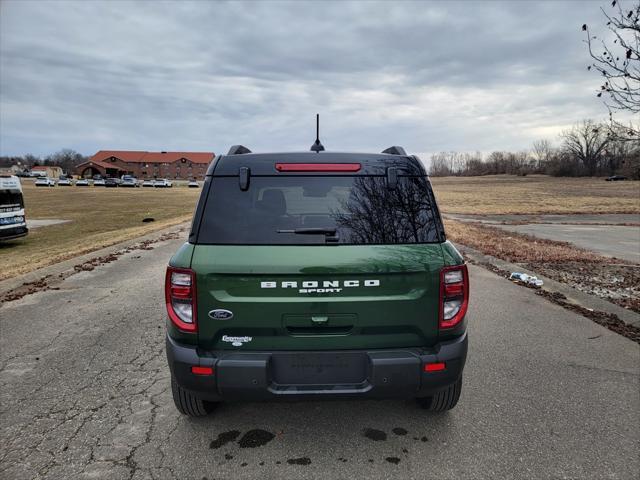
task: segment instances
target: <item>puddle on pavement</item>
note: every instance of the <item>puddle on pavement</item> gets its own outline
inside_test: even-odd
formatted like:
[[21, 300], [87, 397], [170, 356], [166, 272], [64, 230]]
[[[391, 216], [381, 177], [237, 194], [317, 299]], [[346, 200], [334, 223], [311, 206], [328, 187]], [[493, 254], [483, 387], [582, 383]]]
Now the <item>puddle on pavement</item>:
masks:
[[383, 431], [375, 429], [370, 428], [366, 428], [363, 432], [364, 436], [374, 441], [386, 441], [387, 439], [387, 434]]
[[[245, 433], [240, 438], [241, 432], [237, 430], [232, 430], [220, 433], [215, 440], [211, 441], [210, 446], [211, 449], [218, 449], [226, 445], [234, 442], [240, 437], [236, 444], [241, 448], [255, 448], [264, 446], [273, 440], [277, 436], [273, 433], [262, 429], [253, 429]], [[362, 431], [362, 435], [372, 441], [378, 442], [387, 440], [388, 436], [385, 431], [372, 428], [366, 428]], [[291, 465], [310, 465], [312, 462], [310, 458], [306, 457], [292, 458], [286, 460], [286, 464]], [[403, 437], [408, 435], [409, 431], [401, 427], [395, 427], [391, 430], [396, 436]], [[401, 458], [396, 456], [383, 457], [386, 462], [397, 466], [401, 461]], [[419, 437], [413, 435], [412, 440], [418, 442], [428, 442], [429, 439], [425, 436]], [[227, 460], [231, 460], [235, 457], [227, 452], [223, 457]], [[349, 462], [349, 458], [339, 457], [337, 461], [343, 463]], [[406, 448], [400, 449], [404, 455], [408, 455], [410, 451]], [[276, 460], [275, 465], [281, 465], [284, 461]], [[375, 459], [369, 458], [368, 463], [375, 463]], [[260, 460], [259, 465], [264, 466], [265, 462]], [[244, 467], [249, 464], [243, 462], [240, 466]]]
[[247, 432], [241, 438], [238, 443], [241, 448], [254, 448], [263, 446], [270, 442], [275, 436], [274, 434], [265, 430], [259, 429], [255, 429]]
[[234, 441], [239, 436], [241, 432], [237, 430], [233, 430], [225, 432], [219, 434], [216, 440], [213, 440], [210, 444], [210, 449], [217, 449], [225, 445], [230, 442]]

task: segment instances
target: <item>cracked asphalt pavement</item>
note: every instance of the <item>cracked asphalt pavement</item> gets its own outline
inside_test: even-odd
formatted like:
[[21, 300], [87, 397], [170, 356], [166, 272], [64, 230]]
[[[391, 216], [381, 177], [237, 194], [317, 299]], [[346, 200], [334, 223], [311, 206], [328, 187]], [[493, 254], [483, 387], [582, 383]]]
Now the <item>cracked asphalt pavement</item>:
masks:
[[640, 354], [638, 345], [483, 269], [471, 265], [470, 347], [461, 401], [454, 411], [439, 415], [425, 413], [409, 400], [222, 404], [206, 419], [188, 419], [174, 410], [164, 349], [164, 311], [162, 287], [165, 264], [182, 240], [170, 240], [154, 244], [152, 249], [128, 252], [115, 261], [65, 278], [54, 290], [40, 291], [0, 305], [0, 479], [120, 479], [369, 478], [463, 479], [468, 478], [519, 478], [632, 479], [640, 472], [639, 368]]

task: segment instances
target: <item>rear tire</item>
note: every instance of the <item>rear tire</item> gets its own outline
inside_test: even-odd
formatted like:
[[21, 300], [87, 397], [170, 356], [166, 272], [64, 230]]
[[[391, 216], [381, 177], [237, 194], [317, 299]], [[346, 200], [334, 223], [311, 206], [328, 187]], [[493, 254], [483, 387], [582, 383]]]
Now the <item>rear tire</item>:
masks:
[[418, 402], [422, 408], [432, 412], [444, 412], [453, 409], [457, 404], [460, 397], [462, 386], [462, 378], [459, 378], [455, 383], [440, 391], [431, 397], [417, 398]]
[[171, 383], [173, 398], [176, 407], [181, 414], [193, 417], [200, 417], [205, 416], [213, 410], [214, 404], [210, 402], [207, 402], [197, 397], [180, 387], [173, 377], [171, 379]]

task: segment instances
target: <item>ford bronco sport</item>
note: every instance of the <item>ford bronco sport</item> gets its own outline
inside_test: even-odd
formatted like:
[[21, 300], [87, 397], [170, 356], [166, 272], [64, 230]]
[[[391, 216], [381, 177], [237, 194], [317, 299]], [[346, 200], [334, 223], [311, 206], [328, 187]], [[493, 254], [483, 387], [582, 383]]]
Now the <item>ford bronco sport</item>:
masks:
[[168, 315], [166, 345], [174, 401], [181, 414], [203, 416], [219, 401], [347, 397], [366, 398], [415, 397], [423, 407], [436, 412], [452, 409], [459, 400], [467, 351], [466, 319], [469, 291], [468, 271], [459, 252], [447, 241], [431, 185], [421, 161], [395, 146], [379, 154], [319, 152], [253, 154], [244, 146], [234, 146], [227, 155], [216, 157], [209, 167], [193, 220], [188, 240], [172, 258], [166, 272], [165, 291]]

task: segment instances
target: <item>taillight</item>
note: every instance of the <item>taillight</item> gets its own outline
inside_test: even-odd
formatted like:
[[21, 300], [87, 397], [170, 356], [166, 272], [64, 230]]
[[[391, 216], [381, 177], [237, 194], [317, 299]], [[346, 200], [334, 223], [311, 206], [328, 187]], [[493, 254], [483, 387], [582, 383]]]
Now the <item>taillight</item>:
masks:
[[172, 322], [178, 329], [189, 332], [195, 332], [197, 328], [196, 319], [196, 290], [195, 273], [191, 269], [177, 268], [169, 266], [167, 269], [165, 281], [165, 292], [166, 306], [169, 317]]
[[455, 327], [464, 319], [468, 306], [469, 286], [467, 265], [454, 266], [444, 267], [440, 273], [440, 304], [439, 327], [442, 329], [447, 329]]

